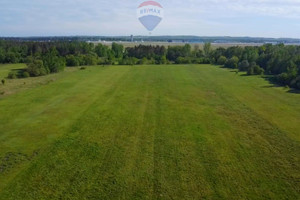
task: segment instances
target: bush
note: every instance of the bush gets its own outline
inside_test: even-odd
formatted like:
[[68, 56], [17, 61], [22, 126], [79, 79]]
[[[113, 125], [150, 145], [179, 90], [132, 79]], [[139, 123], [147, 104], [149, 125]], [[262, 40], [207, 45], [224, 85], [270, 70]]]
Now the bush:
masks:
[[254, 69], [251, 67], [249, 67], [247, 71], [247, 75], [254, 75]]
[[28, 56], [24, 59], [24, 63], [28, 64], [32, 62], [33, 62], [34, 58], [32, 56]]
[[34, 60], [33, 62], [28, 64], [27, 71], [30, 75], [31, 76], [35, 76], [33, 77], [40, 76], [41, 76], [49, 74], [49, 69], [45, 68], [43, 64], [43, 61], [41, 60]]
[[105, 63], [105, 58], [98, 58], [97, 63], [97, 65], [104, 65]]
[[175, 62], [177, 64], [188, 64], [192, 63], [192, 62], [191, 58], [187, 57], [178, 57]]
[[217, 61], [218, 66], [219, 65], [223, 65], [227, 62], [227, 58], [224, 56], [220, 56]]
[[259, 75], [263, 75], [264, 73], [264, 69], [257, 65], [256, 65], [252, 68], [254, 68], [254, 74]]
[[80, 67], [80, 70], [85, 70], [87, 68], [85, 67]]
[[83, 57], [84, 63], [84, 65], [96, 65], [97, 63], [97, 55], [95, 54], [88, 54], [90, 55], [86, 55]]
[[138, 64], [139, 61], [140, 60], [134, 57], [127, 57], [129, 58], [125, 58], [121, 60], [119, 64], [124, 65], [134, 65]]
[[300, 89], [300, 76], [296, 77], [296, 78], [292, 80], [290, 84], [292, 85], [290, 86], [298, 89]]
[[198, 64], [211, 64], [210, 59], [208, 58], [202, 58], [201, 63]]
[[2, 79], [1, 82], [4, 86], [6, 81], [5, 79]]
[[238, 57], [234, 56], [230, 59], [226, 61], [228, 62], [225, 63], [224, 67], [228, 68], [237, 69], [238, 68], [238, 64], [239, 60]]
[[66, 65], [65, 59], [63, 58], [62, 58], [55, 56], [56, 57], [51, 57], [50, 59], [48, 58], [47, 62], [43, 61], [44, 65], [44, 67], [49, 69], [50, 73], [57, 73], [61, 71], [64, 71], [64, 69]]
[[[114, 64], [114, 60], [108, 59], [109, 58], [105, 59], [104, 64], [107, 65], [113, 65]], [[123, 65], [124, 61], [122, 61], [118, 64]], [[124, 65], [125, 65], [125, 64], [124, 63]]]
[[139, 66], [140, 65], [143, 65], [148, 64], [148, 59], [145, 57], [144, 57], [138, 61]]
[[[157, 64], [161, 64], [165, 61], [161, 60], [161, 58], [157, 58], [157, 60], [153, 59], [155, 58], [148, 59], [145, 57], [143, 58], [138, 60], [137, 64], [140, 65], [144, 65]], [[128, 59], [127, 57], [126, 59]]]
[[167, 60], [166, 56], [165, 55], [157, 57], [155, 63], [158, 64], [167, 64], [168, 61]]
[[252, 62], [254, 63], [251, 63], [247, 71], [247, 75], [263, 75], [264, 73], [264, 69], [262, 68], [258, 65], [255, 64], [257, 63]]
[[79, 59], [78, 61], [78, 57], [77, 59], [74, 55], [70, 55], [66, 57], [66, 65], [69, 66], [79, 66], [80, 64]]
[[17, 77], [17, 72], [15, 71], [11, 71], [10, 73], [9, 71], [8, 78], [11, 79], [16, 79]]
[[22, 74], [23, 79], [24, 78], [26, 78], [30, 77], [30, 74], [26, 71], [25, 70]]
[[249, 60], [243, 60], [243, 61], [239, 63], [239, 67], [238, 67], [240, 71], [247, 71], [250, 65], [248, 61]]

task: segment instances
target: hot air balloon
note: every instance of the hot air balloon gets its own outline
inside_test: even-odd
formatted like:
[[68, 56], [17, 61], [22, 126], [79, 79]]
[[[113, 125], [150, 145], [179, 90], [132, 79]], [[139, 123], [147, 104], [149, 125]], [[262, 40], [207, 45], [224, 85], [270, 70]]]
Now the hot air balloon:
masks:
[[138, 8], [137, 11], [138, 18], [142, 25], [149, 31], [153, 31], [162, 20], [163, 18], [163, 7], [158, 2], [154, 1], [146, 1], [142, 3], [141, 3]]

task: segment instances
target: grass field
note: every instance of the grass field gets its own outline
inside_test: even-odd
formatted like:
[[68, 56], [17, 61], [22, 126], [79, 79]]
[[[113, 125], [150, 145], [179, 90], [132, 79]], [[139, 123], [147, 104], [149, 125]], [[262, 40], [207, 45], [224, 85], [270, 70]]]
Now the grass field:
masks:
[[[238, 75], [223, 68], [207, 65], [169, 65], [167, 66], [128, 66], [90, 67], [86, 70], [73, 69], [50, 77], [30, 78], [31, 87], [16, 90], [11, 94], [0, 97], [0, 200], [60, 199], [184, 199], [300, 199], [300, 94], [290, 93], [284, 88], [271, 86], [266, 80], [259, 77]], [[13, 79], [0, 89], [15, 88]]]

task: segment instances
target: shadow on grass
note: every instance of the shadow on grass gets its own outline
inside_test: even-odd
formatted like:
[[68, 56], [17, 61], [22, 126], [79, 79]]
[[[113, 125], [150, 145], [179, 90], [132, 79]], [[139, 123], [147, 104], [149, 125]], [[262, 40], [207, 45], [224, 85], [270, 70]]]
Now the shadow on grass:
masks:
[[[254, 75], [255, 76], [259, 76], [264, 79], [268, 81], [271, 85], [262, 86], [261, 88], [277, 88], [281, 87], [282, 88], [286, 86], [282, 85], [281, 85], [276, 82], [275, 76], [269, 75]], [[225, 66], [220, 66], [220, 68], [229, 70], [230, 72], [238, 74], [241, 76], [241, 77], [254, 76], [252, 75], [248, 75], [247, 73], [243, 72], [243, 74], [239, 74], [242, 73], [240, 72], [237, 73], [237, 70], [235, 69], [229, 68], [223, 67]], [[292, 88], [288, 91], [287, 91], [288, 93], [299, 94], [300, 94], [300, 90]]]
[[300, 90], [295, 89], [291, 89], [287, 92], [295, 94], [300, 94]]
[[[262, 76], [262, 78], [263, 78], [269, 82], [269, 83], [273, 85], [262, 86], [262, 88], [279, 88], [279, 87], [283, 88], [286, 86], [278, 84], [276, 81], [275, 76], [272, 76], [268, 75], [270, 76]], [[300, 94], [300, 90], [294, 89], [295, 88], [292, 88], [286, 92], [289, 92], [287, 93]]]
[[23, 74], [26, 70], [27, 69], [22, 69], [18, 68], [20, 69], [11, 69], [10, 73], [11, 72], [14, 72], [16, 75], [18, 79], [23, 78]]
[[11, 71], [20, 72], [22, 72], [26, 70], [24, 69], [11, 69]]

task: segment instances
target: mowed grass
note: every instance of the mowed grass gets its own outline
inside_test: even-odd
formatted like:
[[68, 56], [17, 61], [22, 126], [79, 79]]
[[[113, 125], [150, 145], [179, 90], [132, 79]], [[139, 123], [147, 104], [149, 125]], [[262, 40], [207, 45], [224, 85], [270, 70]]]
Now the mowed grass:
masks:
[[52, 82], [25, 89], [0, 99], [0, 199], [6, 200], [31, 199], [213, 199], [300, 199], [300, 165], [299, 161], [300, 149], [300, 96], [280, 87], [274, 87], [262, 78], [241, 76], [219, 67], [207, 65], [168, 65], [166, 66], [126, 66], [90, 67], [86, 70], [75, 70], [53, 75], [59, 77]]

